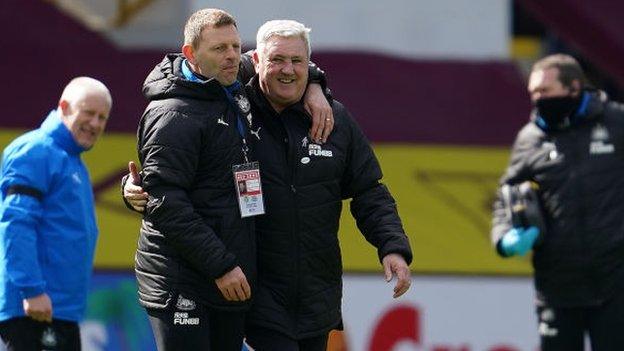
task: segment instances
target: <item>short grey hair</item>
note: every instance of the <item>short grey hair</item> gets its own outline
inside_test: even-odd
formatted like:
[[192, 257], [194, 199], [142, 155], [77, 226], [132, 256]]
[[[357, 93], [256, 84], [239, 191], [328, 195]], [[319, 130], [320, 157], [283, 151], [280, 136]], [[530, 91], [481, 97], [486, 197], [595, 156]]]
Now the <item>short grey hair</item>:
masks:
[[201, 40], [201, 32], [207, 27], [213, 27], [218, 28], [230, 25], [237, 27], [234, 17], [225, 11], [213, 8], [208, 8], [199, 10], [192, 14], [187, 21], [184, 30], [184, 45], [192, 45], [193, 49], [197, 49]]
[[258, 30], [256, 38], [256, 49], [263, 53], [265, 45], [271, 37], [276, 36], [286, 38], [298, 37], [302, 39], [306, 45], [308, 57], [309, 58], [311, 54], [310, 36], [309, 34], [311, 30], [301, 23], [293, 20], [271, 20], [263, 24]]
[[64, 100], [69, 102], [73, 105], [79, 100], [89, 95], [98, 95], [104, 98], [110, 108], [112, 105], [112, 98], [109, 90], [104, 83], [96, 79], [85, 76], [73, 78], [67, 85], [62, 92], [60, 100]]

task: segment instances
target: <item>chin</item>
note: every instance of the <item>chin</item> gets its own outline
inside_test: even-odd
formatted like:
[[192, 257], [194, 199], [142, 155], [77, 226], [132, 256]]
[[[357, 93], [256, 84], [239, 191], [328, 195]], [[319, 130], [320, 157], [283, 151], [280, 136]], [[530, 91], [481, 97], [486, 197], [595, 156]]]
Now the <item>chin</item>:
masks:
[[92, 148], [95, 144], [95, 141], [82, 141], [77, 143], [86, 150], [88, 150]]

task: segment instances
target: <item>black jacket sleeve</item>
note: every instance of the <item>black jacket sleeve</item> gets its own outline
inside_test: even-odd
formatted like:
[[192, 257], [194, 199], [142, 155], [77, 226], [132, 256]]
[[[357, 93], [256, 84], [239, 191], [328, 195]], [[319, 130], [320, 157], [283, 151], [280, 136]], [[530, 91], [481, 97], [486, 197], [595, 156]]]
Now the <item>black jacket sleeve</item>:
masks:
[[382, 173], [380, 166], [369, 142], [359, 127], [346, 110], [333, 112], [336, 114], [340, 113], [345, 115], [346, 126], [349, 130], [351, 140], [348, 154], [347, 165], [341, 184], [343, 198], [352, 198], [350, 205], [351, 212], [356, 221], [358, 228], [365, 237], [367, 241], [377, 248], [380, 262], [386, 254], [395, 253], [401, 254], [409, 265], [412, 260], [412, 254], [408, 238], [404, 231], [395, 201], [385, 185], [381, 183]]
[[213, 279], [218, 278], [236, 266], [236, 257], [228, 251], [222, 242], [196, 211], [188, 195], [194, 184], [196, 169], [204, 140], [203, 131], [198, 122], [175, 111], [155, 109], [147, 111], [142, 119], [139, 134], [139, 155], [143, 168], [143, 187], [150, 195], [143, 221], [154, 230], [160, 232], [168, 243], [186, 260], [196, 269]]
[[499, 247], [500, 240], [504, 234], [512, 228], [511, 217], [504, 204], [502, 193], [502, 186], [506, 184], [517, 184], [531, 179], [526, 162], [528, 156], [532, 149], [532, 140], [526, 133], [527, 128], [525, 126], [518, 134], [512, 148], [509, 164], [506, 170], [500, 180], [496, 198], [493, 205], [493, 215], [491, 235], [491, 240], [499, 255], [506, 256]]
[[253, 50], [249, 50], [241, 55], [241, 59], [238, 78], [239, 78], [240, 82], [246, 85], [254, 76], [256, 72], [255, 71], [255, 66], [253, 60]]

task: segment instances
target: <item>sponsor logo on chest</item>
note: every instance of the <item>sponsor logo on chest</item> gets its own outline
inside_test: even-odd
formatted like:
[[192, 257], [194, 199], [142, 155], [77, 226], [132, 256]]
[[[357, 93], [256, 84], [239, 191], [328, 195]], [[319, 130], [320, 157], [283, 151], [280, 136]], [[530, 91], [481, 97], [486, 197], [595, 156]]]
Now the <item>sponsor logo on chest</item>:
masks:
[[604, 154], [609, 154], [614, 152], [615, 148], [613, 144], [609, 142], [609, 133], [606, 127], [601, 124], [597, 124], [593, 129], [591, 133], [591, 140], [589, 146], [589, 152], [591, 155]]
[[332, 157], [333, 157], [333, 152], [330, 150], [323, 149], [321, 145], [312, 143], [311, 143], [309, 144], [308, 145], [308, 155], [311, 156]]
[[[189, 312], [179, 312], [175, 311], [174, 314], [173, 325], [199, 325], [201, 320], [197, 317], [189, 317]], [[193, 300], [185, 298], [180, 294], [176, 303], [176, 309], [179, 311], [191, 311], [196, 309], [196, 304]]]

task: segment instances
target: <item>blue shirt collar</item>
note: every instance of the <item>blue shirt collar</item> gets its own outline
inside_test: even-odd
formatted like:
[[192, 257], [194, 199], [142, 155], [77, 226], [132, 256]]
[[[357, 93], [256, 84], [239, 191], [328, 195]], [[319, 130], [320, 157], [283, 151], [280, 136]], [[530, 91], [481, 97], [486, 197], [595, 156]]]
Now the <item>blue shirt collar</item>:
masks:
[[59, 146], [70, 154], [77, 155], [87, 150], [79, 145], [75, 140], [69, 129], [65, 126], [60, 117], [57, 110], [52, 110], [48, 115], [40, 127], [42, 131], [51, 136]]
[[193, 82], [204, 83], [208, 80], [206, 79], [202, 79], [190, 69], [188, 61], [184, 59], [181, 64], [182, 66], [181, 68], [183, 76], [188, 80]]
[[[181, 70], [184, 77], [187, 80], [200, 83], [204, 83], [208, 81], [208, 79], [201, 79], [206, 77], [203, 77], [192, 71], [189, 66], [188, 60], [184, 59], [181, 65], [182, 65]], [[233, 96], [236, 92], [242, 88], [242, 84], [237, 80], [232, 85], [228, 86], [222, 86], [229, 94], [228, 96]]]

